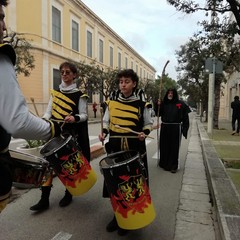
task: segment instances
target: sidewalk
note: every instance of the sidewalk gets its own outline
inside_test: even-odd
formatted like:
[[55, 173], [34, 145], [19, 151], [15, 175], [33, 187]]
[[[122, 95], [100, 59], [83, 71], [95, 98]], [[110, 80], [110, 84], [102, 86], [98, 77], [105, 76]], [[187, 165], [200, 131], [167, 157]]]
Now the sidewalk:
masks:
[[[214, 145], [220, 142], [212, 141], [215, 139], [210, 139], [204, 127], [204, 124], [197, 120], [198, 131], [199, 131], [202, 148], [203, 157], [206, 170], [207, 179], [210, 193], [211, 200], [215, 211], [216, 215], [217, 224], [219, 228], [219, 239], [230, 240], [238, 240], [240, 237], [240, 198], [235, 186], [227, 173], [223, 163], [219, 158]], [[220, 143], [223, 144], [221, 148], [225, 147], [225, 151], [229, 148], [231, 152], [231, 147], [234, 141], [229, 141], [232, 137], [229, 131], [229, 133], [225, 138], [229, 137], [228, 141], [222, 142]], [[223, 128], [230, 131], [230, 122], [222, 122], [218, 125], [224, 126]], [[239, 142], [238, 141], [237, 136], [235, 141]]]
[[182, 189], [180, 193], [180, 201], [178, 209], [177, 216], [175, 236], [174, 240], [215, 240], [215, 231], [213, 220], [214, 216], [210, 199], [208, 184], [206, 175], [205, 170], [204, 161], [202, 153], [201, 144], [197, 127], [196, 119], [193, 117], [192, 125], [192, 129], [189, 134], [190, 138], [188, 150], [183, 177], [182, 185]]

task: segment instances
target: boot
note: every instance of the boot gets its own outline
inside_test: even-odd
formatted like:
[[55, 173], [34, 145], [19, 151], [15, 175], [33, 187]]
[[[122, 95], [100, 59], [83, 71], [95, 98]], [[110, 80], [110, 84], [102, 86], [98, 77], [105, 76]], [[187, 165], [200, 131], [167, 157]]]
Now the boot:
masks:
[[64, 207], [69, 205], [72, 201], [72, 196], [70, 192], [66, 189], [64, 197], [60, 200], [59, 205], [60, 207]]
[[35, 211], [41, 211], [45, 210], [49, 208], [49, 199], [51, 188], [51, 186], [42, 186], [41, 189], [42, 193], [40, 201], [35, 205], [31, 206], [30, 209], [30, 210]]
[[112, 232], [117, 230], [118, 228], [118, 226], [115, 215], [114, 215], [113, 219], [110, 221], [106, 227], [106, 231], [108, 232]]

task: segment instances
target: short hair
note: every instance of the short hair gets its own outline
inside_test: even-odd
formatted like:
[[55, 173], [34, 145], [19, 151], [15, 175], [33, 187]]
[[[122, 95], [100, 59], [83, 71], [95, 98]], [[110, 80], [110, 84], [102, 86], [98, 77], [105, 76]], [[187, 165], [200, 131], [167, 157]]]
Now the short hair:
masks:
[[63, 62], [60, 66], [59, 68], [60, 72], [63, 67], [67, 67], [75, 74], [77, 74], [78, 70], [77, 72], [77, 66], [76, 68], [75, 64], [68, 62]]
[[9, 2], [8, 0], [0, 0], [0, 5], [5, 6], [7, 6]]
[[235, 96], [234, 98], [235, 100], [239, 100], [239, 96]]
[[137, 74], [131, 69], [124, 69], [126, 70], [121, 70], [117, 75], [117, 80], [119, 83], [119, 79], [122, 77], [127, 77], [131, 78], [133, 82], [136, 82], [136, 86], [135, 88], [137, 87], [139, 79]]

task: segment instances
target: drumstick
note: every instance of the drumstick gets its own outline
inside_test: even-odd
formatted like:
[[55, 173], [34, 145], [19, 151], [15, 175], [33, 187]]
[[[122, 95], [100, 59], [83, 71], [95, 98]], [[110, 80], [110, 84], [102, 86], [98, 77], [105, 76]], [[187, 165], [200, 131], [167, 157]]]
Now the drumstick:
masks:
[[[138, 132], [126, 127], [122, 127], [118, 125], [115, 125], [115, 127], [120, 129], [134, 133], [139, 135], [141, 133], [139, 132]], [[146, 138], [149, 138], [154, 139], [154, 138], [148, 135], [146, 135]]]
[[[64, 121], [60, 128], [62, 129], [66, 122], [67, 121]], [[71, 116], [72, 114], [72, 112], [71, 112], [66, 116]]]
[[38, 111], [36, 107], [36, 105], [34, 101], [34, 98], [32, 97], [30, 98], [31, 102], [32, 100], [33, 106], [38, 117], [39, 117], [39, 115]]
[[[101, 125], [101, 134], [103, 134], [103, 109], [104, 108], [100, 107], [100, 111]], [[102, 145], [103, 147], [104, 143], [102, 140]]]
[[60, 123], [61, 121], [63, 124], [64, 120], [59, 120], [50, 118], [49, 120]]

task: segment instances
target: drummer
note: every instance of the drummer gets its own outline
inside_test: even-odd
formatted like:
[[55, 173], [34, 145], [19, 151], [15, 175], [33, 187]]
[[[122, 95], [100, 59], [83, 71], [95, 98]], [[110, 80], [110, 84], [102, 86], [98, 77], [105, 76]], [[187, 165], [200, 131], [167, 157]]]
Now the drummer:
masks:
[[[88, 125], [87, 104], [88, 96], [80, 91], [74, 81], [78, 77], [77, 68], [73, 63], [67, 62], [63, 62], [59, 68], [61, 76], [62, 81], [60, 85], [58, 90], [51, 90], [51, 96], [46, 112], [42, 118], [51, 119], [55, 121], [59, 121], [59, 124], [63, 126], [62, 128], [63, 134], [67, 133], [72, 135], [76, 138], [77, 142], [81, 149], [83, 154], [90, 163], [90, 147], [88, 129]], [[49, 208], [49, 198], [52, 185], [53, 173], [49, 174], [51, 175], [46, 176], [45, 180], [41, 187], [42, 194], [40, 199], [38, 203], [30, 207], [30, 210], [35, 211], [40, 211], [45, 210]], [[60, 200], [59, 205], [60, 207], [64, 207], [69, 205], [72, 201], [72, 195], [66, 188], [64, 197]]]
[[51, 121], [47, 121], [35, 116], [29, 112], [27, 104], [18, 84], [14, 67], [16, 60], [15, 50], [8, 44], [4, 44], [4, 38], [6, 35], [6, 26], [4, 20], [5, 14], [4, 9], [8, 4], [8, 0], [0, 0], [0, 213], [8, 202], [11, 194], [12, 182], [11, 162], [8, 148], [12, 136], [16, 138], [49, 140], [55, 135], [60, 135], [60, 129], [58, 125]]
[[[145, 137], [149, 135], [152, 129], [153, 121], [151, 117], [149, 108], [152, 106], [139, 98], [134, 92], [137, 87], [139, 79], [136, 73], [132, 69], [128, 69], [118, 72], [117, 79], [119, 86], [120, 93], [117, 99], [106, 101], [107, 108], [103, 117], [103, 133], [99, 133], [99, 140], [103, 142], [109, 133], [109, 142], [105, 144], [105, 146], [107, 153], [112, 153], [120, 151], [135, 150], [139, 152], [144, 156], [143, 161], [148, 175], [148, 168], [147, 159]], [[122, 229], [118, 226], [115, 216], [108, 224], [106, 229], [109, 233], [118, 230], [118, 235], [123, 235], [127, 234], [128, 230]], [[104, 182], [103, 191], [103, 198], [110, 198], [105, 184]], [[119, 127], [126, 127], [139, 134], [132, 133], [131, 131], [124, 131]], [[147, 182], [148, 184], [148, 177], [147, 175]]]

